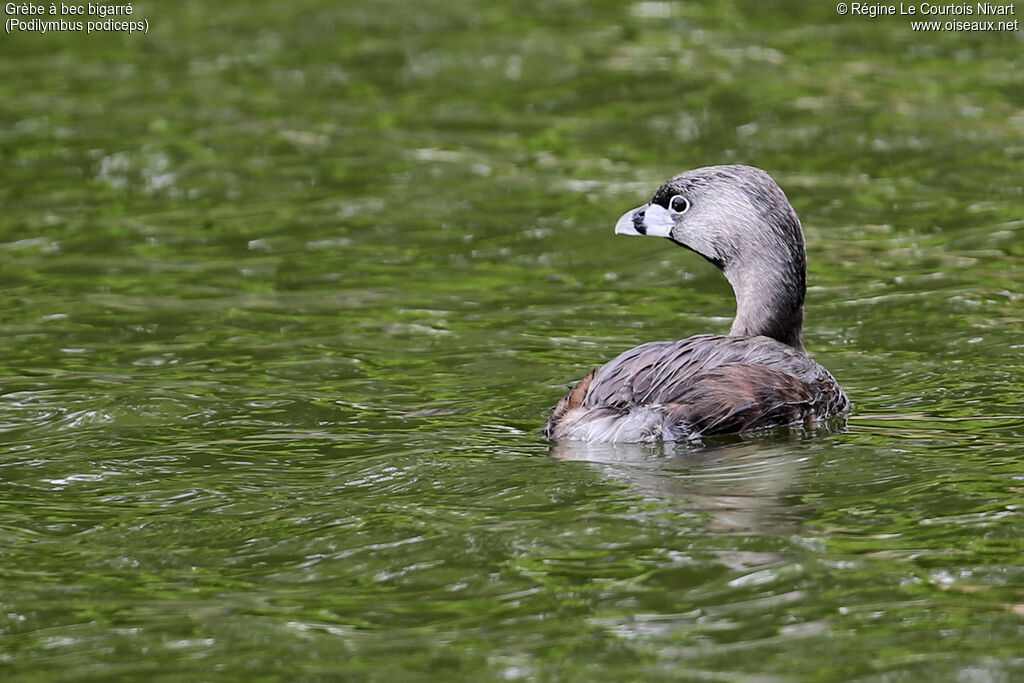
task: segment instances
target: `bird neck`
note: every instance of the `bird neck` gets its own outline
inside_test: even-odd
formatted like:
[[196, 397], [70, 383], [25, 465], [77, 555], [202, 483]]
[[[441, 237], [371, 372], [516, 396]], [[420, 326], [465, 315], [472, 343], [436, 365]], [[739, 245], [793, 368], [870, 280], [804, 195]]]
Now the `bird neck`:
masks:
[[790, 254], [777, 259], [759, 262], [752, 268], [741, 263], [725, 268], [725, 274], [733, 288], [737, 302], [737, 312], [730, 332], [731, 336], [767, 336], [803, 352], [802, 332], [806, 283], [806, 272], [803, 258], [794, 259]]

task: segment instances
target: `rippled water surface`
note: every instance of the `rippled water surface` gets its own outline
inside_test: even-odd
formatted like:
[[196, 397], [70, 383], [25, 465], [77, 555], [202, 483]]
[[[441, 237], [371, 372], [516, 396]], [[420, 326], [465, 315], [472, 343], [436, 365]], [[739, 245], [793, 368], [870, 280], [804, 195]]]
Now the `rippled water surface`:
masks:
[[[522, 3], [249, 3], [231, 1], [136, 4], [152, 26], [149, 35], [0, 35], [0, 311], [0, 671], [7, 680], [277, 679], [422, 680], [1017, 680], [1024, 676], [1024, 400], [1021, 396], [1024, 319], [1024, 52], [1021, 32], [915, 34], [901, 17], [839, 17], [831, 4], [535, 1]], [[856, 410], [839, 433], [786, 432], [692, 446], [551, 446], [535, 434], [567, 386], [595, 365], [640, 342], [727, 330], [733, 306], [727, 282], [701, 258], [662, 242], [613, 236], [613, 220], [678, 170], [736, 161], [765, 167], [781, 182], [805, 223], [810, 263], [806, 344], [846, 387]]]

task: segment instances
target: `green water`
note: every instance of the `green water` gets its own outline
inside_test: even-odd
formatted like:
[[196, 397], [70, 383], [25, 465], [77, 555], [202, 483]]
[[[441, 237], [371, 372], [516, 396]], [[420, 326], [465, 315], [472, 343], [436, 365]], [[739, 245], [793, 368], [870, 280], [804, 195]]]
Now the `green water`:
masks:
[[[923, 680], [1012, 681], [1024, 677], [1024, 361], [1024, 94], [1022, 33], [913, 33], [904, 18], [839, 16], [831, 3], [529, 1], [520, 3], [374, 2], [188, 2], [135, 4], [149, 35], [0, 34], [0, 603], [0, 674], [7, 680]], [[806, 226], [810, 273], [805, 339], [811, 353], [838, 377], [856, 405], [844, 431], [727, 440], [705, 448], [551, 445], [535, 436], [555, 402], [586, 370], [641, 342], [728, 330], [733, 305], [727, 282], [699, 257], [659, 241], [614, 237], [613, 221], [677, 170], [739, 161], [767, 168], [785, 188]]]

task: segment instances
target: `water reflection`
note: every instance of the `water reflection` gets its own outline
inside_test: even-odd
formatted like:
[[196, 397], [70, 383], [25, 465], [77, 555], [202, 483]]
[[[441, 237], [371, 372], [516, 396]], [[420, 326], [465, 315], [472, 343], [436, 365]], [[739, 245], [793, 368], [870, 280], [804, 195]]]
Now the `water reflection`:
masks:
[[710, 448], [700, 448], [684, 443], [649, 444], [594, 443], [567, 441], [554, 444], [551, 453], [557, 460], [589, 462], [606, 477], [627, 485], [637, 493], [662, 500], [672, 509], [703, 512], [709, 515], [706, 530], [715, 533], [779, 533], [792, 531], [794, 523], [793, 506], [780, 498], [794, 484], [806, 456], [790, 442], [774, 444], [761, 441], [725, 444]]
[[[652, 582], [665, 582], [675, 597], [670, 610], [652, 607], [627, 619], [608, 618], [604, 623], [613, 634], [652, 637], [652, 627], [660, 637], [678, 638], [682, 634], [714, 624], [714, 628], [727, 628], [756, 610], [803, 603], [807, 596], [799, 578], [804, 555], [810, 550], [801, 536], [811, 510], [801, 494], [816, 452], [828, 447], [828, 442], [793, 433], [753, 439], [737, 437], [706, 448], [687, 444], [601, 444], [569, 442], [555, 444], [550, 453], [558, 460], [584, 462], [608, 479], [620, 483], [654, 504], [636, 511], [646, 524], [671, 525], [673, 534], [665, 539], [669, 552]], [[699, 566], [705, 576], [717, 575], [717, 580], [691, 585], [686, 573]]]

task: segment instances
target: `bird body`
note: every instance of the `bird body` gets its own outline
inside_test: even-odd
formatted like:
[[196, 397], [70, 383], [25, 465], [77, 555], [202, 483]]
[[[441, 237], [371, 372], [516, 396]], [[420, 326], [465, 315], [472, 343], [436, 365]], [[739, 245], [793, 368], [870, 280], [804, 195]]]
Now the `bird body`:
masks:
[[737, 295], [737, 314], [729, 335], [699, 335], [678, 341], [649, 342], [628, 350], [585, 377], [559, 402], [542, 433], [550, 439], [627, 442], [678, 441], [831, 418], [849, 410], [849, 400], [832, 375], [807, 355], [801, 342], [806, 271], [802, 227], [786, 196], [765, 171], [747, 166], [714, 166], [680, 174], [658, 189], [650, 202], [625, 213], [616, 224], [616, 233], [663, 237], [700, 254], [722, 269]]
[[650, 342], [629, 350], [586, 376], [557, 406], [544, 432], [551, 439], [629, 442], [680, 441], [829, 418], [846, 411], [850, 405], [846, 395], [829, 372], [806, 355], [769, 337], [737, 337], [718, 335], [699, 335], [678, 341]]

